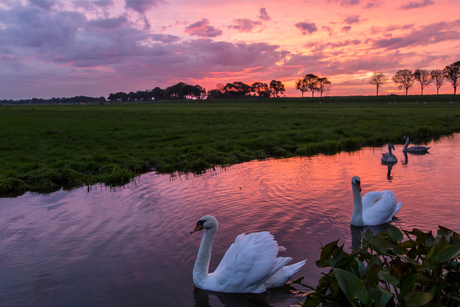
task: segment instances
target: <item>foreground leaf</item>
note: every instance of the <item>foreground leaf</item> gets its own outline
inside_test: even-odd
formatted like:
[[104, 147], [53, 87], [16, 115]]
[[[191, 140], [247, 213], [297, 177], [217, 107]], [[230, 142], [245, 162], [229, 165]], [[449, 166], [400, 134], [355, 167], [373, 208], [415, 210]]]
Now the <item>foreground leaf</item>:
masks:
[[356, 306], [355, 299], [360, 300], [363, 304], [367, 304], [369, 301], [369, 295], [366, 288], [361, 280], [351, 273], [342, 269], [334, 268], [333, 270], [336, 277], [339, 285], [342, 290], [345, 294], [348, 300], [352, 306]]

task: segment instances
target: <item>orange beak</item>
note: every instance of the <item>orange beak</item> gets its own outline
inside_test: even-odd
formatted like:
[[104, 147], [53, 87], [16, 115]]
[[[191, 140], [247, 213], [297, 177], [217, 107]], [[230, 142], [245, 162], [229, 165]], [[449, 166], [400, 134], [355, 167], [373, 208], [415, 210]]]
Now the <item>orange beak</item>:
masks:
[[189, 233], [192, 234], [195, 232], [199, 231], [203, 229], [203, 225], [200, 223], [198, 223], [196, 227]]
[[361, 192], [362, 190], [361, 186], [359, 182], [357, 182], [356, 185], [359, 191]]

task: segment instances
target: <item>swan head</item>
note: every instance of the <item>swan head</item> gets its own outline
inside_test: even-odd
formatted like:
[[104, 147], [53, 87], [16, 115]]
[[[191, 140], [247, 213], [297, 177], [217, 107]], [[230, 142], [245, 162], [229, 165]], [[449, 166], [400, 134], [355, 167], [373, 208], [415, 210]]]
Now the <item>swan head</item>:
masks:
[[352, 177], [352, 185], [357, 187], [360, 193], [362, 191], [360, 183], [360, 177], [356, 176]]
[[394, 144], [393, 143], [389, 143], [388, 148], [391, 149], [395, 150]]
[[215, 217], [208, 215], [201, 217], [197, 223], [195, 228], [190, 232], [192, 234], [203, 229], [209, 229], [216, 228], [218, 227], [218, 223]]

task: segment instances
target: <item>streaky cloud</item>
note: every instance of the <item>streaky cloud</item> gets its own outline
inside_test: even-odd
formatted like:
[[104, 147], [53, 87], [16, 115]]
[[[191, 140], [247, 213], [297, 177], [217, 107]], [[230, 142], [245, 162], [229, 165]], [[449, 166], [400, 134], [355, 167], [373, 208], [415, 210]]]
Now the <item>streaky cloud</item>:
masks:
[[424, 0], [420, 2], [414, 1], [400, 7], [401, 10], [406, 10], [422, 8], [428, 6], [435, 4], [432, 0]]

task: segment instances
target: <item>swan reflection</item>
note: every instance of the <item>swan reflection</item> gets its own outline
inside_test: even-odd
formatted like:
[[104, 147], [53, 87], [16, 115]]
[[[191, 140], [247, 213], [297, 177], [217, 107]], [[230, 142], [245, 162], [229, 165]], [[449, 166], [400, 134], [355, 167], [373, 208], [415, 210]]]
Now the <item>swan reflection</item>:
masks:
[[268, 292], [258, 294], [252, 293], [230, 293], [216, 292], [198, 289], [196, 286], [193, 292], [194, 303], [194, 307], [212, 307], [209, 301], [209, 297], [217, 297], [223, 306], [228, 307], [242, 306], [253, 307], [267, 307], [271, 306], [268, 301], [269, 297]]
[[393, 178], [393, 176], [391, 174], [392, 169], [394, 165], [394, 163], [389, 164], [387, 165], [388, 167], [387, 178], [388, 180], [392, 180]]
[[355, 251], [359, 249], [359, 247], [362, 243], [362, 236], [361, 232], [365, 233], [368, 229], [372, 231], [374, 235], [378, 233], [387, 233], [388, 229], [389, 223], [379, 225], [373, 226], [358, 227], [351, 225], [350, 226], [351, 233], [352, 237], [352, 250]]

